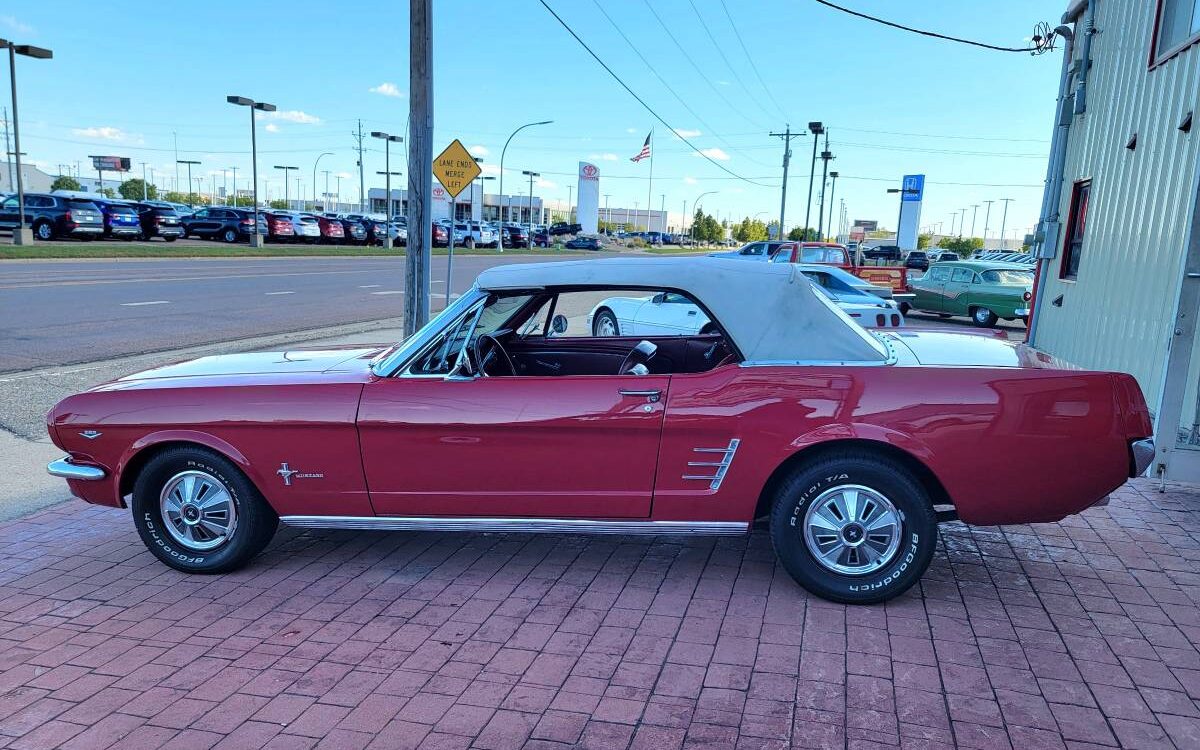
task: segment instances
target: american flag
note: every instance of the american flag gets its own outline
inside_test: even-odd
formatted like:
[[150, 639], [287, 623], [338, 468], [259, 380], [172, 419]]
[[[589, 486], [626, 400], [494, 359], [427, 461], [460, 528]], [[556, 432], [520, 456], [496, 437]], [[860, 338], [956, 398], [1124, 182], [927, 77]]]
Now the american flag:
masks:
[[636, 163], [651, 156], [651, 144], [652, 131], [647, 136], [643, 146], [640, 151], [636, 156], [631, 158], [631, 161]]

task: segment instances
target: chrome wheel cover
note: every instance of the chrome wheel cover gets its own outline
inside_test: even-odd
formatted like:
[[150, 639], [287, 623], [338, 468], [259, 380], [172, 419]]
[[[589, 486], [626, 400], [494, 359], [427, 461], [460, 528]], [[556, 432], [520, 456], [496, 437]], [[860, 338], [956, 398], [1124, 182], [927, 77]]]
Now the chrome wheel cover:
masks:
[[596, 325], [596, 333], [598, 336], [611, 337], [618, 336], [616, 323], [610, 314], [602, 314], [599, 318]]
[[989, 309], [980, 307], [976, 309], [974, 317], [977, 322], [984, 323], [988, 321], [991, 314]]
[[804, 518], [802, 535], [807, 549], [817, 562], [826, 569], [842, 575], [857, 576], [869, 574], [891, 563], [899, 552], [903, 517], [896, 507], [881, 493], [862, 485], [839, 485], [826, 490], [810, 503]]
[[232, 537], [236, 530], [238, 520], [236, 503], [227, 487], [219, 480], [206, 472], [195, 470], [187, 470], [174, 475], [164, 485], [160, 495], [160, 512], [167, 531], [177, 543], [190, 550], [207, 551], [222, 545]]

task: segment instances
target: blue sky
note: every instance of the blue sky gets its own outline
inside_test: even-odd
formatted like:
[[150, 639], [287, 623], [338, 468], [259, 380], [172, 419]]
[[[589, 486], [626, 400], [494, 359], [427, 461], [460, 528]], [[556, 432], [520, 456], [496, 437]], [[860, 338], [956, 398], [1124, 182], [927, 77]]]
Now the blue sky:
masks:
[[[435, 152], [456, 137], [483, 156], [488, 173], [495, 173], [506, 135], [525, 122], [552, 118], [555, 124], [525, 131], [508, 147], [505, 192], [519, 188], [522, 168], [543, 173], [536, 194], [565, 205], [579, 159], [597, 163], [613, 206], [646, 205], [649, 164], [629, 162], [652, 126], [657, 134], [652, 204], [677, 213], [709, 189], [702, 207], [729, 218], [778, 216], [781, 142], [766, 133], [820, 119], [829, 127], [837, 200], [845, 199], [850, 218], [869, 218], [894, 227], [898, 201], [884, 192], [908, 172], [928, 175], [921, 223], [949, 229], [953, 210], [1010, 197], [1009, 238], [1037, 221], [1062, 50], [1039, 56], [987, 51], [912, 35], [844, 15], [807, 0], [725, 1], [742, 44], [718, 0], [547, 0], [599, 55], [670, 124], [743, 181], [699, 157], [639, 105], [567, 34], [537, 0], [434, 0]], [[237, 166], [240, 185], [249, 186], [247, 110], [224, 103], [228, 93], [277, 103], [276, 117], [259, 122], [260, 171], [273, 195], [283, 191], [275, 164], [297, 165], [305, 194], [311, 194], [313, 162], [324, 151], [319, 169], [343, 174], [341, 195], [357, 197], [354, 127], [404, 134], [408, 101], [408, 2], [342, 4], [309, 0], [146, 4], [129, 0], [95, 3], [46, 0], [0, 9], [0, 36], [54, 49], [53, 61], [18, 59], [23, 151], [51, 172], [97, 153], [127, 156], [154, 169], [160, 186], [174, 177], [175, 137], [181, 158], [201, 160], [195, 175]], [[906, 24], [1013, 47], [1025, 45], [1037, 21], [1054, 21], [1063, 3], [845, 0], [844, 5]], [[794, 140], [787, 224], [804, 221], [812, 137]], [[383, 152], [367, 140], [367, 187], [382, 186]], [[998, 234], [1000, 203], [993, 205], [990, 237]], [[393, 152], [393, 169], [405, 169], [403, 148]], [[683, 55], [654, 16], [655, 12], [689, 55]], [[982, 234], [985, 209], [980, 205], [975, 234]], [[639, 49], [645, 61], [632, 51], [616, 27]]]

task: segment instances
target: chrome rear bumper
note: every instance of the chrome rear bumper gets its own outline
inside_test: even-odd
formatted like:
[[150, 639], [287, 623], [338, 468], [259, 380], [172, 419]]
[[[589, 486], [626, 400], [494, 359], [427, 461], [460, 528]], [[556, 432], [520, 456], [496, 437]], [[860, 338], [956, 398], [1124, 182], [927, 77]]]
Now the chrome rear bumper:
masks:
[[106, 478], [106, 472], [99, 467], [79, 465], [71, 463], [69, 457], [64, 458], [53, 461], [47, 465], [47, 470], [50, 475], [66, 479], [94, 481]]
[[1131, 476], [1136, 477], [1144, 475], [1146, 471], [1152, 463], [1155, 453], [1155, 445], [1152, 439], [1147, 438], [1142, 440], [1135, 441], [1130, 444], [1133, 472]]

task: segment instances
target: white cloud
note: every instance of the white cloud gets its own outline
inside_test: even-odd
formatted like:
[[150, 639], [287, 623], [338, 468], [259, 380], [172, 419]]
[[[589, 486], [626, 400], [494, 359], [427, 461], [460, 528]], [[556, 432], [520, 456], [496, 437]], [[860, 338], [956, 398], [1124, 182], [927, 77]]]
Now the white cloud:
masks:
[[690, 185], [694, 185], [698, 182], [694, 177], [686, 176], [682, 179], [684, 183]]
[[352, 173], [344, 172], [338, 172], [332, 176], [337, 177], [344, 179], [349, 179], [353, 177]]
[[490, 152], [484, 145], [473, 145], [468, 148], [469, 153], [474, 156], [481, 157], [487, 156]]
[[321, 121], [319, 117], [299, 110], [279, 110], [271, 112], [258, 112], [257, 114], [260, 119], [278, 120], [302, 124], [319, 124]]
[[535, 180], [535, 186], [539, 188], [549, 190], [558, 188], [558, 184], [552, 181], [540, 177]]
[[728, 81], [724, 80], [717, 80], [716, 83], [721, 86], [729, 86], [732, 84]]
[[279, 126], [273, 123], [268, 123], [265, 127], [266, 132], [275, 133], [281, 132]]
[[480, 165], [482, 174], [484, 175], [499, 176], [501, 170], [497, 165], [485, 163]]
[[379, 85], [369, 89], [369, 92], [389, 97], [395, 97], [397, 98], [403, 96], [403, 92], [393, 82], [384, 82]]
[[607, 153], [590, 154], [588, 158], [594, 161], [617, 161], [620, 159], [615, 153]]
[[77, 136], [122, 142], [129, 140], [130, 136], [120, 129], [115, 127], [107, 126], [94, 126], [85, 128], [77, 128], [72, 130], [72, 133]]
[[32, 26], [22, 22], [12, 15], [2, 15], [0, 18], [0, 26], [3, 26], [21, 34], [32, 34], [34, 30]]
[[728, 161], [731, 157], [721, 149], [716, 147], [705, 149], [694, 155], [698, 156], [703, 155], [708, 157], [708, 158], [720, 161]]
[[693, 138], [702, 135], [701, 131], [693, 129], [677, 128], [674, 129], [674, 133], [681, 138]]
[[637, 129], [631, 127], [626, 129], [626, 132], [630, 134], [638, 133]]

